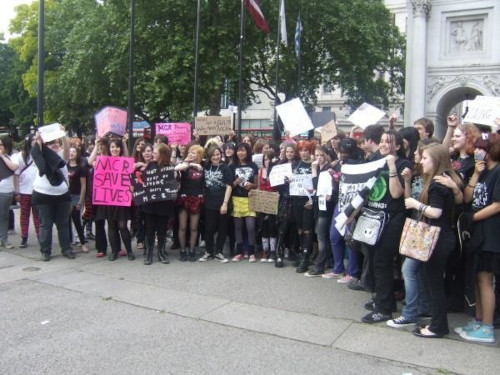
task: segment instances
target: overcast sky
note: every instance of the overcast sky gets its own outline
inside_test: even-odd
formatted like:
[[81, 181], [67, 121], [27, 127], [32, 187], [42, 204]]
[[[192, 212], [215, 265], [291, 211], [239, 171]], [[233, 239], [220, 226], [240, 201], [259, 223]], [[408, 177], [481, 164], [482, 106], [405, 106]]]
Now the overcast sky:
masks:
[[6, 39], [8, 39], [9, 34], [8, 31], [10, 20], [15, 17], [14, 7], [21, 4], [30, 4], [34, 0], [0, 0], [0, 32], [4, 33]]

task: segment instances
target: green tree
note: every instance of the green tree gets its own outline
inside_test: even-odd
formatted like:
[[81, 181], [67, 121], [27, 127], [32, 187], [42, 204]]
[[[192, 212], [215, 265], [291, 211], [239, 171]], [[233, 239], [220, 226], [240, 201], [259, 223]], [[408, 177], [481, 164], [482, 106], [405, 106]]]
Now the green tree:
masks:
[[[367, 101], [384, 106], [392, 96], [402, 92], [403, 40], [381, 0], [307, 0], [287, 1], [288, 47], [281, 46], [279, 91], [285, 93], [287, 99], [298, 96], [311, 107], [316, 103], [317, 88], [324, 82], [342, 88], [352, 106]], [[93, 115], [105, 105], [127, 106], [129, 27], [129, 0], [46, 0], [45, 84], [47, 121], [59, 121], [80, 132], [93, 127]], [[135, 71], [135, 115], [152, 122], [164, 120], [189, 120], [192, 115], [195, 49], [196, 1], [174, 0], [137, 0]], [[231, 102], [236, 103], [239, 77], [240, 2], [232, 0], [203, 0], [202, 5], [200, 43], [200, 73], [198, 97], [200, 112], [219, 114], [221, 94], [228, 93]], [[276, 36], [279, 0], [263, 0], [260, 4], [272, 31], [268, 37], [258, 30], [249, 16], [245, 17], [244, 71], [242, 79], [244, 91], [243, 107], [248, 106], [260, 90], [273, 99], [275, 92]], [[32, 99], [36, 96], [36, 76], [38, 3], [17, 8], [17, 17], [12, 21], [11, 30], [21, 35], [9, 42], [19, 56], [23, 84]], [[301, 84], [298, 88], [297, 60], [294, 50], [293, 35], [299, 10], [303, 21]]]

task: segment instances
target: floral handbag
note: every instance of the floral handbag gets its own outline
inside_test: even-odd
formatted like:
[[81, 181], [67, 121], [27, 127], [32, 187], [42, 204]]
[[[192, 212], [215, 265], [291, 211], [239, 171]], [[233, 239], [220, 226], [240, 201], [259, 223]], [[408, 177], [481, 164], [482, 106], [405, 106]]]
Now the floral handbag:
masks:
[[406, 218], [401, 237], [399, 252], [400, 254], [423, 262], [427, 262], [431, 256], [438, 240], [441, 228], [437, 226], [433, 226], [423, 221], [420, 221], [423, 215], [420, 209], [419, 212], [418, 219]]

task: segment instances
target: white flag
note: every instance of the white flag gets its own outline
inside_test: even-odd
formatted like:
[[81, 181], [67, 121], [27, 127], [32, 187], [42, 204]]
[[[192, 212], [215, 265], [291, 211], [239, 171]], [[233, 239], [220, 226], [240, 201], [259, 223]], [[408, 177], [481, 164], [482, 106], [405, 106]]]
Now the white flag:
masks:
[[281, 37], [281, 41], [286, 47], [287, 45], [287, 34], [286, 25], [285, 8], [285, 4], [284, 0], [281, 1], [280, 12], [280, 19], [281, 27], [280, 31]]

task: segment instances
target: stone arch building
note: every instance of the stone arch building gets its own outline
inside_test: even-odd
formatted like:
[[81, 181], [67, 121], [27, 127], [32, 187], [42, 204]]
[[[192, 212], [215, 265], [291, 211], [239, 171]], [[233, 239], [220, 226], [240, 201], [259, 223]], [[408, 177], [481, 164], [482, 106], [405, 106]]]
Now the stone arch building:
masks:
[[444, 135], [447, 115], [460, 102], [474, 99], [476, 95], [500, 96], [500, 0], [418, 0], [396, 1], [386, 0], [386, 4], [400, 21], [400, 28], [404, 21], [407, 37], [407, 53], [404, 120], [407, 126], [420, 117], [429, 117], [436, 122], [436, 135], [440, 136]]

